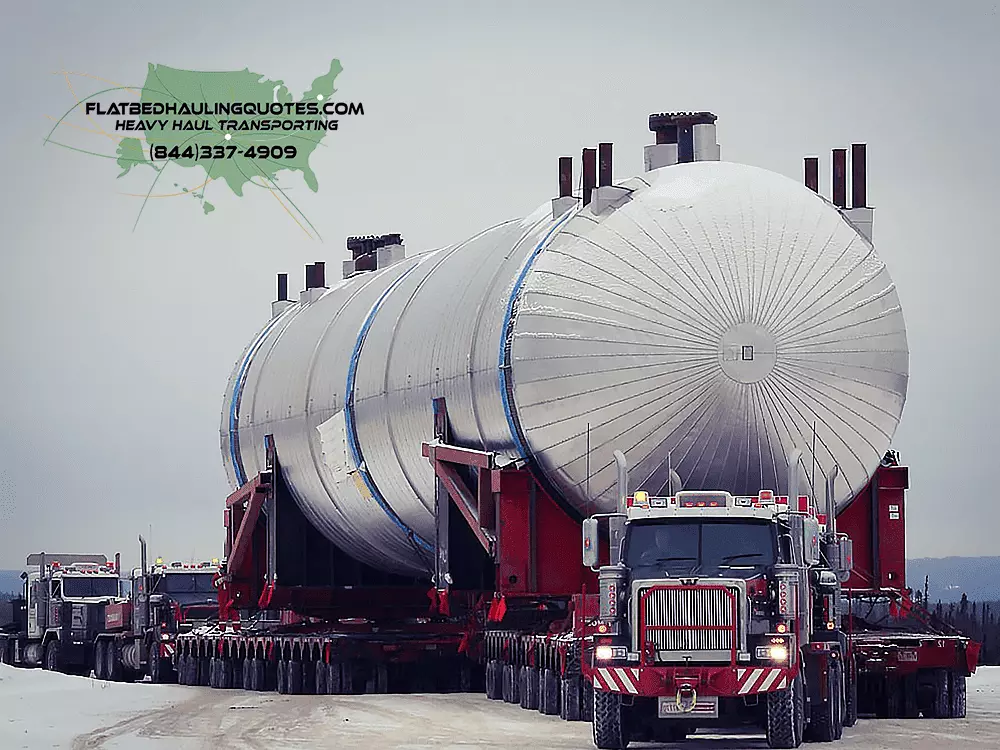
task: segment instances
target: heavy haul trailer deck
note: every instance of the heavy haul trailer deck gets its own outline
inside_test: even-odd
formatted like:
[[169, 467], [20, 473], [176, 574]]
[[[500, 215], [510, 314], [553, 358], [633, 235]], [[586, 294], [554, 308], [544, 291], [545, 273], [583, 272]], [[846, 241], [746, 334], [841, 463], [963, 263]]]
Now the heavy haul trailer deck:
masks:
[[[800, 668], [739, 662], [700, 668], [598, 658], [598, 646], [611, 643], [616, 617], [602, 606], [596, 577], [577, 558], [580, 527], [523, 468], [497, 468], [495, 455], [447, 444], [447, 425], [438, 421], [438, 439], [423, 446], [440, 482], [437, 580], [488, 578], [493, 559], [493, 587], [464, 588], [382, 580], [339, 587], [281, 586], [281, 546], [316, 559], [319, 544], [278, 529], [281, 522], [303, 532], [271, 446], [272, 468], [229, 498], [229, 567], [219, 589], [223, 628], [179, 635], [176, 668], [182, 684], [314, 694], [485, 690], [487, 696], [568, 720], [593, 721], [609, 700], [620, 700], [626, 708], [652, 700], [658, 717], [676, 714], [665, 723], [644, 721], [629, 728], [629, 738], [681, 738], [697, 726], [732, 726], [766, 719], [767, 695], [787, 693]], [[900, 589], [872, 586], [879, 576], [905, 586], [898, 534], [890, 548], [859, 532], [860, 545], [848, 547], [854, 566], [839, 609], [845, 614], [833, 640], [813, 640], [801, 663], [805, 674], [840, 658], [842, 713], [833, 720], [850, 725], [856, 716], [964, 717], [964, 680], [975, 668], [979, 645], [933, 624]], [[908, 472], [891, 454], [840, 520], [871, 519], [874, 514], [902, 514]], [[541, 522], [575, 542], [564, 554], [545, 557], [536, 544]], [[247, 617], [253, 607], [237, 608], [234, 602], [255, 599], [259, 616], [279, 602], [272, 619]], [[802, 702], [823, 705], [824, 691], [803, 689]], [[257, 587], [236, 572], [269, 569]], [[809, 738], [805, 725], [785, 745]], [[601, 563], [609, 562], [607, 539], [601, 539]], [[355, 582], [372, 573], [354, 567]], [[274, 566], [264, 556], [274, 549]], [[689, 590], [711, 588], [703, 582]], [[763, 600], [757, 588], [750, 598]], [[435, 407], [444, 418], [443, 401]]]

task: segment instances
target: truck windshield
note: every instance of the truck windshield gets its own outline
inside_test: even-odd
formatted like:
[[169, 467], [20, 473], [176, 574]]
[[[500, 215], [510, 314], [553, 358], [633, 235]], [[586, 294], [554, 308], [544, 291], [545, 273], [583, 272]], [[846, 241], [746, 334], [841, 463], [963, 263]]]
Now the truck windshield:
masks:
[[629, 526], [625, 544], [625, 562], [638, 576], [683, 575], [752, 577], [763, 567], [776, 563], [776, 538], [772, 523], [738, 520], [632, 522]]
[[189, 594], [196, 593], [213, 594], [217, 591], [213, 585], [214, 573], [172, 573], [164, 575], [156, 587], [156, 592], [168, 594]]
[[67, 598], [106, 597], [116, 597], [119, 593], [119, 579], [113, 577], [82, 576], [78, 577], [62, 577], [62, 595]]

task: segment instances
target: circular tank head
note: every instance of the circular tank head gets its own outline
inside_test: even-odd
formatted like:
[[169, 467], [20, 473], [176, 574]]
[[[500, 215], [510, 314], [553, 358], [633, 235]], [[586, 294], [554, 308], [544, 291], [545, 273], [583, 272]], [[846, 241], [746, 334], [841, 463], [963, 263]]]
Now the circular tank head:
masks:
[[630, 488], [661, 492], [673, 467], [687, 489], [724, 490], [736, 494], [755, 494], [762, 489], [786, 491], [788, 457], [796, 447], [803, 451], [805, 470], [798, 486], [806, 492], [813, 475], [815, 442], [815, 498], [824, 498], [825, 474], [837, 464], [836, 501], [840, 507], [865, 486], [885, 453], [901, 416], [907, 387], [908, 353], [904, 323], [894, 284], [871, 244], [831, 203], [788, 177], [754, 167], [708, 160], [651, 171], [627, 184], [635, 190], [621, 206], [597, 215], [584, 207], [534, 260], [524, 282], [512, 336], [513, 400], [527, 447], [555, 488], [580, 508], [611, 510], [616, 495], [613, 450], [624, 450], [630, 467]]

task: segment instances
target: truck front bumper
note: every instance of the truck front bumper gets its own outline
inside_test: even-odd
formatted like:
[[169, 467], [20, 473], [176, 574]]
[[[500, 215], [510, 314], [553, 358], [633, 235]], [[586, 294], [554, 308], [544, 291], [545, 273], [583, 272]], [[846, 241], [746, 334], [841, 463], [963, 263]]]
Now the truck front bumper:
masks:
[[593, 683], [595, 689], [629, 695], [647, 697], [673, 696], [694, 689], [700, 696], [741, 697], [787, 689], [797, 672], [797, 668], [764, 666], [732, 667], [666, 667], [600, 666], [589, 669], [585, 676]]

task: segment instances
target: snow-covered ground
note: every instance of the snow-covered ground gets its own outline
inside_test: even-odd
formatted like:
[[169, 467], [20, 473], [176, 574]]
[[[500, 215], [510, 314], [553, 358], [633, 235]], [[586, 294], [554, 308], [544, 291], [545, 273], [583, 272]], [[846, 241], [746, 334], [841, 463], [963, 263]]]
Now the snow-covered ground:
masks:
[[[351, 747], [367, 750], [493, 749], [527, 747], [557, 750], [585, 750], [592, 747], [589, 724], [564, 722], [476, 695], [290, 696], [144, 684], [115, 684], [84, 678], [0, 666], [0, 750], [292, 750]], [[944, 750], [950, 748], [1000, 749], [1000, 667], [981, 667], [968, 683], [968, 718], [964, 720], [863, 720], [845, 732], [840, 750]], [[697, 750], [767, 747], [760, 736], [698, 736], [682, 745]]]

